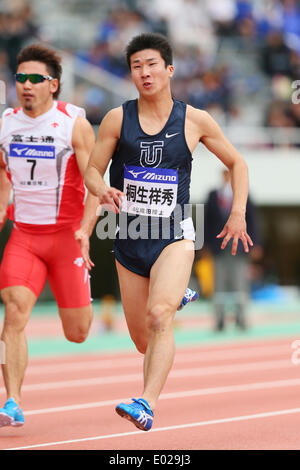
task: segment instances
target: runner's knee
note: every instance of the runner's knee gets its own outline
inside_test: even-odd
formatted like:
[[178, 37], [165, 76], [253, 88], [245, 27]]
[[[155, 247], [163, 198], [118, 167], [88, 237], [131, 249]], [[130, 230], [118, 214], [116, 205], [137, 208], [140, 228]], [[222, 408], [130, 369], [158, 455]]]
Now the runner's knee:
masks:
[[147, 328], [153, 331], [158, 331], [162, 329], [167, 323], [171, 321], [173, 314], [175, 310], [169, 303], [163, 303], [159, 304], [155, 304], [148, 308], [146, 316], [146, 324]]
[[62, 322], [63, 329], [66, 339], [70, 341], [70, 342], [81, 343], [85, 341], [88, 335], [90, 327], [92, 322], [93, 316], [93, 312], [91, 306], [80, 309], [60, 309], [59, 311]]
[[24, 330], [28, 320], [30, 313], [30, 311], [26, 305], [21, 302], [18, 298], [12, 295], [8, 295], [2, 298], [5, 306], [5, 311], [4, 328], [10, 328], [15, 330], [20, 331]]

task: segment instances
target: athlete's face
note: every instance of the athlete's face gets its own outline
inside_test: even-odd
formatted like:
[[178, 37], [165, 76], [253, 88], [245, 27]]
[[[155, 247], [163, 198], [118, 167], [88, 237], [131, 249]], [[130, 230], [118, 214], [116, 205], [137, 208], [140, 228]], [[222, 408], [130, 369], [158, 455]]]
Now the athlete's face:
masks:
[[[32, 84], [28, 78], [25, 83], [16, 82], [16, 90], [18, 99], [24, 111], [31, 112], [36, 114], [43, 113], [51, 104], [53, 100], [53, 95], [58, 87], [58, 80], [54, 79], [50, 81], [46, 80], [40, 83]], [[17, 70], [17, 73], [48, 75], [50, 75], [45, 64], [37, 61], [28, 61], [20, 64]]]
[[159, 51], [151, 49], [144, 49], [146, 50], [139, 51], [133, 54], [130, 58], [131, 72], [132, 78], [137, 89], [141, 95], [148, 96], [154, 95], [163, 90], [170, 87], [170, 79], [173, 75], [174, 69], [172, 65], [165, 66], [165, 62], [161, 56]]

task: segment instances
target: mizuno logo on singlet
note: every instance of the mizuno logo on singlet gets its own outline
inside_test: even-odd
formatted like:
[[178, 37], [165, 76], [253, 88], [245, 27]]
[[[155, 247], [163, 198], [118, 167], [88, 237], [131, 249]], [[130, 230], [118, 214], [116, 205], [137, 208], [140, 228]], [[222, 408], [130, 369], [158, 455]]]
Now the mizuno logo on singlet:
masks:
[[133, 178], [135, 178], [139, 177], [137, 176], [146, 172], [146, 170], [139, 172], [137, 172], [133, 170], [130, 170], [127, 172], [131, 174], [135, 177]]
[[139, 171], [140, 167], [129, 166], [131, 167], [125, 167], [124, 173], [124, 177], [137, 182], [151, 181], [169, 183], [174, 184], [178, 184], [178, 176], [177, 171], [172, 169], [160, 168], [147, 169]]
[[30, 145], [14, 144], [10, 144], [10, 148], [9, 155], [11, 157], [21, 157], [25, 158], [30, 157], [48, 159], [55, 159], [55, 147], [47, 145]]
[[151, 173], [147, 173], [147, 174], [143, 176], [143, 179], [149, 180], [162, 181], [169, 181], [176, 182], [177, 180], [176, 176], [174, 175], [159, 174]]

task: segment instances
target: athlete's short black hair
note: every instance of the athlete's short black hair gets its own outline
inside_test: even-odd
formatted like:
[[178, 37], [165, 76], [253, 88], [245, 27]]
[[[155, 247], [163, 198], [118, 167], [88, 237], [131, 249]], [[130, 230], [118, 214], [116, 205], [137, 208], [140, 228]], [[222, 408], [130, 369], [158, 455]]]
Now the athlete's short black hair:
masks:
[[62, 73], [61, 58], [54, 50], [39, 44], [31, 44], [20, 51], [17, 57], [17, 67], [22, 63], [30, 61], [36, 61], [44, 63], [46, 66], [49, 74], [54, 78], [58, 79], [58, 87], [57, 91], [53, 94], [53, 98], [57, 99], [60, 93], [61, 87], [61, 77]]
[[130, 70], [131, 68], [130, 59], [133, 54], [142, 50], [147, 49], [151, 49], [159, 51], [161, 56], [165, 62], [165, 66], [172, 65], [173, 60], [173, 56], [172, 49], [166, 37], [160, 34], [156, 33], [146, 33], [136, 36], [131, 40], [127, 46], [126, 51], [126, 59]]

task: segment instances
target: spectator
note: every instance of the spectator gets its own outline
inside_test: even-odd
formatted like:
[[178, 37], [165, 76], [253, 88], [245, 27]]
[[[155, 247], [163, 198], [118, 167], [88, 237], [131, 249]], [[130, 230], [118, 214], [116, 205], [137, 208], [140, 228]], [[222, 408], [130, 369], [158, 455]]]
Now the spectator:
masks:
[[99, 124], [102, 120], [107, 111], [106, 106], [106, 98], [104, 92], [98, 88], [92, 87], [87, 90], [85, 98], [85, 104], [86, 116], [91, 125], [99, 126]]
[[216, 33], [220, 36], [230, 36], [234, 33], [235, 27], [236, 6], [236, 2], [233, 0], [214, 0], [213, 2], [210, 0], [206, 0], [205, 3], [207, 11], [213, 23]]
[[265, 123], [266, 127], [279, 127], [277, 128], [286, 127], [295, 127], [295, 121], [288, 111], [288, 106], [286, 102], [274, 101], [267, 112], [266, 119]]
[[201, 0], [153, 0], [147, 9], [147, 16], [161, 18], [165, 20], [167, 24], [170, 40], [175, 44], [175, 48], [182, 45], [187, 46], [197, 46], [210, 64], [212, 64], [214, 60], [217, 48], [217, 40], [211, 18], [207, 11], [206, 6]]
[[296, 104], [292, 103], [289, 106], [289, 114], [293, 120], [293, 126], [299, 128], [300, 126], [300, 103]]
[[298, 0], [281, 0], [281, 5], [282, 29], [284, 34], [293, 36], [300, 41], [300, 8]]
[[[216, 236], [220, 232], [230, 213], [232, 205], [232, 190], [230, 182], [230, 172], [227, 170], [223, 170], [223, 179], [221, 187], [210, 192], [205, 207], [205, 223], [204, 254], [212, 253], [214, 264], [214, 293], [213, 300], [215, 320], [215, 329], [219, 331], [223, 330], [225, 326], [225, 316], [227, 304], [231, 302], [234, 307], [236, 325], [243, 330], [247, 327], [246, 318], [246, 309], [249, 290], [249, 260], [248, 255], [243, 253], [243, 247], [239, 244], [236, 256], [232, 256], [229, 247], [222, 251], [220, 248], [220, 243]], [[246, 213], [247, 230], [255, 246], [251, 249], [250, 254], [257, 259], [262, 255], [262, 250], [259, 244], [259, 233], [257, 216], [255, 207], [249, 197], [247, 202]]]
[[7, 13], [0, 13], [0, 48], [6, 51], [8, 58], [8, 64], [11, 71], [14, 75], [16, 67], [16, 55], [26, 42], [38, 37], [38, 28], [33, 20], [33, 15], [31, 7], [29, 3], [25, 2], [15, 9], [11, 8]]
[[247, 18], [252, 18], [253, 16], [253, 10], [252, 1], [246, 0], [236, 0], [236, 21], [239, 22], [244, 19]]
[[208, 70], [201, 78], [201, 82], [196, 83], [196, 88], [190, 92], [189, 103], [193, 106], [200, 109], [206, 109], [213, 106], [216, 106], [222, 109], [225, 113], [229, 112], [231, 103], [231, 96], [229, 87], [226, 80], [226, 70], [218, 69], [213, 70]]
[[113, 47], [113, 44], [108, 42], [95, 42], [89, 51], [80, 51], [77, 55], [78, 58], [83, 60], [104, 70], [117, 76], [123, 78], [127, 76], [128, 70], [126, 64], [123, 60], [119, 60], [117, 54], [112, 51]]
[[262, 69], [268, 76], [272, 78], [276, 75], [285, 75], [289, 77], [293, 77], [293, 73], [292, 56], [291, 49], [285, 44], [282, 33], [279, 31], [272, 31], [267, 35], [266, 40], [265, 46], [261, 49], [261, 59]]
[[236, 42], [237, 40], [236, 46], [239, 52], [246, 53], [255, 53], [259, 48], [259, 42], [257, 31], [257, 27], [256, 23], [253, 18], [249, 17], [244, 17], [246, 18], [241, 19], [237, 26], [237, 31], [238, 37], [237, 35]]

